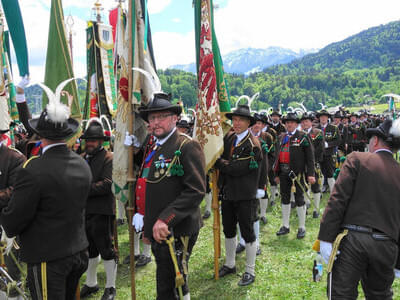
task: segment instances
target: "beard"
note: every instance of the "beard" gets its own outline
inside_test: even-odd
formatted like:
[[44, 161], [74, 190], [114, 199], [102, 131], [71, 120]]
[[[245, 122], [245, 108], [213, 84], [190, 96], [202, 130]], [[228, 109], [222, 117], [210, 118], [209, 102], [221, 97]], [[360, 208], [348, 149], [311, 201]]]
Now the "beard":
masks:
[[101, 147], [101, 145], [96, 147], [94, 146], [86, 146], [85, 148], [85, 152], [90, 155], [92, 155], [99, 151]]
[[168, 131], [164, 130], [163, 133], [159, 134], [156, 134], [154, 130], [153, 134], [157, 139], [161, 140], [168, 136], [171, 132], [174, 129], [172, 129]]

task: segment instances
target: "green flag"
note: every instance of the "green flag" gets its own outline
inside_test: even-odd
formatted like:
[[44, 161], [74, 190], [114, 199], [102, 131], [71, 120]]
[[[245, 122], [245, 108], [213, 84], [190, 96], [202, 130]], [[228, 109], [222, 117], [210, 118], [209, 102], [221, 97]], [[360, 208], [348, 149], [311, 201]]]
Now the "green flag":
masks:
[[[45, 85], [54, 91], [59, 84], [63, 81], [70, 78], [74, 78], [73, 67], [67, 41], [65, 28], [62, 4], [61, 0], [51, 0], [50, 18], [50, 22], [48, 39], [48, 43], [45, 72]], [[77, 89], [76, 81], [71, 81], [64, 89], [65, 93], [61, 99], [64, 104], [71, 103], [70, 107], [71, 111], [71, 117], [81, 121], [81, 113]], [[43, 108], [47, 104], [48, 98], [43, 93]]]
[[[19, 5], [19, 1], [16, 0], [12, 1], [8, 0], [1, 0], [1, 2], [4, 12], [13, 43], [15, 52], [20, 75], [22, 77], [29, 74], [28, 53], [27, 49], [27, 45], [24, 26], [22, 17]], [[8, 53], [8, 57], [10, 57], [10, 53]]]

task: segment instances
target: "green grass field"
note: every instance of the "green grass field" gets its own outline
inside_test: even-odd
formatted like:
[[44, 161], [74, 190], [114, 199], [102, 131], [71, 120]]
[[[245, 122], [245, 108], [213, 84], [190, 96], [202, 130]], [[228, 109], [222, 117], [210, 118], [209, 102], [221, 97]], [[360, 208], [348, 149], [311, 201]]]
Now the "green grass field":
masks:
[[[256, 282], [248, 287], [240, 287], [236, 284], [244, 271], [245, 253], [238, 254], [236, 263], [238, 271], [238, 275], [230, 275], [217, 281], [213, 280], [213, 249], [212, 218], [208, 219], [200, 232], [199, 238], [190, 260], [190, 275], [189, 282], [191, 293], [191, 299], [244, 299], [250, 299], [254, 300], [263, 299], [326, 299], [326, 266], [324, 266], [324, 280], [320, 282], [312, 282], [312, 266], [315, 253], [311, 249], [313, 243], [316, 238], [319, 227], [319, 219], [313, 219], [309, 212], [306, 223], [307, 231], [306, 239], [296, 240], [297, 226], [297, 218], [296, 211], [292, 209], [291, 218], [291, 231], [289, 235], [278, 238], [275, 233], [280, 228], [280, 204], [268, 208], [268, 224], [261, 226], [261, 240], [262, 254], [257, 257], [256, 268]], [[156, 299], [155, 268], [154, 258], [151, 263], [136, 272], [136, 291], [138, 300]], [[130, 271], [127, 265], [119, 265], [117, 284], [117, 299], [130, 299]], [[128, 232], [127, 225], [119, 227], [119, 240], [121, 261], [129, 253]], [[100, 299], [102, 294], [105, 281], [105, 275], [102, 265], [98, 265], [99, 283], [101, 289], [92, 299]], [[394, 299], [400, 299], [400, 285], [397, 278], [394, 283]], [[221, 236], [222, 256], [220, 260], [221, 265], [224, 261], [224, 240]], [[324, 194], [321, 206], [321, 213], [326, 203], [328, 195]], [[361, 292], [358, 299], [364, 299]]]

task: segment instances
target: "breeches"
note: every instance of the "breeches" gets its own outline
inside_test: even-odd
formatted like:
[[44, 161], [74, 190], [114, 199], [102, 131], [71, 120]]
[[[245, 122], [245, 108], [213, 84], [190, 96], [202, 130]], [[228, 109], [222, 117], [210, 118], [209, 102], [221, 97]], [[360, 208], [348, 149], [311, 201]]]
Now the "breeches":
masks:
[[[158, 243], [152, 240], [151, 246], [152, 252], [155, 257], [157, 267], [156, 272], [157, 296], [157, 300], [172, 300], [179, 299], [178, 292], [175, 286], [175, 278], [176, 272], [172, 260], [169, 248], [166, 242]], [[184, 248], [182, 241], [179, 237], [175, 237], [175, 251], [177, 258], [178, 266], [182, 275], [184, 276], [185, 282], [184, 286], [182, 286], [183, 296], [189, 292], [188, 285], [188, 276], [184, 272], [183, 263], [182, 265]], [[189, 238], [187, 253], [185, 261], [187, 266], [191, 252], [197, 240], [198, 232]]]
[[92, 214], [86, 216], [86, 232], [89, 243], [89, 258], [96, 258], [100, 253], [102, 260], [110, 260], [116, 258], [116, 252], [114, 248], [113, 241], [113, 226], [114, 216], [108, 215], [98, 215]]
[[394, 278], [394, 274], [393, 270], [397, 259], [397, 255], [398, 247], [395, 242], [391, 240], [383, 241], [375, 240], [371, 234], [349, 231], [348, 235], [343, 239], [339, 247], [340, 253], [337, 259], [334, 263], [332, 273], [332, 299], [357, 299], [358, 293], [358, 284], [361, 279], [362, 286], [366, 299], [392, 299], [393, 292], [391, 288]]
[[236, 227], [239, 222], [240, 231], [242, 236], [246, 243], [253, 243], [256, 239], [253, 227], [253, 224], [256, 218], [258, 205], [259, 199], [254, 199], [252, 200], [245, 200], [237, 201], [223, 200], [221, 204], [223, 231], [226, 238], [232, 238], [236, 236]]
[[[51, 300], [55, 299], [60, 300], [71, 300], [75, 299], [76, 292], [78, 283], [81, 276], [86, 270], [88, 265], [88, 254], [86, 249], [71, 256], [48, 262], [43, 265], [41, 263], [33, 264], [27, 263], [27, 285], [30, 291], [31, 296], [33, 300], [43, 300], [42, 274], [46, 276], [47, 294], [47, 299]], [[45, 269], [45, 273], [41, 271]]]

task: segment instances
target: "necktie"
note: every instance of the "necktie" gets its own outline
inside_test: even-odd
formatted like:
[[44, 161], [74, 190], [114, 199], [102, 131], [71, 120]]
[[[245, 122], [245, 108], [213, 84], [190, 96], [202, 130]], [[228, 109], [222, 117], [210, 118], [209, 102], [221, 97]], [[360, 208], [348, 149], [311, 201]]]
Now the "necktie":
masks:
[[285, 144], [288, 143], [289, 140], [291, 135], [293, 135], [291, 133], [287, 133], [283, 140], [283, 145], [287, 145]]
[[156, 143], [152, 150], [148, 155], [145, 160], [146, 165], [148, 162], [149, 164], [149, 162], [152, 158], [160, 145], [159, 143]]

